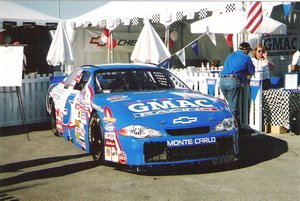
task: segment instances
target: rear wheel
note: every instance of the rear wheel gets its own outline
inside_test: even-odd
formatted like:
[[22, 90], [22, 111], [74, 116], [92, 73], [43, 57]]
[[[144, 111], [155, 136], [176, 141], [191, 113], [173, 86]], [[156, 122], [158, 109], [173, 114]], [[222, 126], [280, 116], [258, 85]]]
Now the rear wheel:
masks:
[[51, 109], [51, 117], [50, 122], [51, 120], [51, 126], [52, 132], [53, 132], [55, 136], [59, 136], [58, 131], [56, 125], [56, 115], [55, 106], [53, 101], [52, 100], [50, 105]]
[[102, 129], [100, 123], [100, 119], [97, 113], [93, 113], [90, 119], [89, 126], [89, 139], [90, 153], [95, 161], [104, 161], [104, 145], [103, 134]]

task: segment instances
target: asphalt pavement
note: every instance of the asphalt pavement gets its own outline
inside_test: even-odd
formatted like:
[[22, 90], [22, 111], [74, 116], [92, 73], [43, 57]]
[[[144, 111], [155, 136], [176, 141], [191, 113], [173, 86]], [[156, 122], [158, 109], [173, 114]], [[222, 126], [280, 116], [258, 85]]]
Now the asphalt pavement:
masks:
[[76, 148], [69, 142], [53, 135], [48, 126], [35, 129], [30, 128], [28, 135], [18, 128], [11, 130], [0, 129], [0, 200], [22, 200], [27, 201], [43, 200], [82, 201], [86, 200], [93, 201], [127, 200], [132, 201], [149, 200], [154, 201], [201, 200], [232, 201], [239, 200], [251, 201], [255, 200], [268, 201], [295, 201], [300, 199], [300, 136], [289, 133], [283, 134], [263, 134], [241, 133], [240, 138], [240, 150], [241, 154], [240, 161], [229, 165], [215, 166], [203, 166], [185, 167], [167, 171], [143, 173], [134, 173], [121, 170], [110, 165], [98, 164], [93, 161], [91, 156]]

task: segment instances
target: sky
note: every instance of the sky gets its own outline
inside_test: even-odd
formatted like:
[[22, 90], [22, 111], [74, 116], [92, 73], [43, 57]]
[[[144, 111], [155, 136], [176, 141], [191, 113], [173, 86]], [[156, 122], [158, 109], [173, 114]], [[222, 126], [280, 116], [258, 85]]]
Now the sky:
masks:
[[60, 1], [54, 0], [43, 0], [45, 1], [35, 0], [28, 1], [22, 0], [24, 1], [11, 1], [18, 3], [18, 4], [41, 12], [51, 16], [63, 19], [68, 19], [76, 17], [81, 15], [94, 9], [99, 7], [104, 4], [108, 2], [106, 1], [86, 1], [80, 0], [74, 1], [70, 0], [64, 1], [65, 0]]

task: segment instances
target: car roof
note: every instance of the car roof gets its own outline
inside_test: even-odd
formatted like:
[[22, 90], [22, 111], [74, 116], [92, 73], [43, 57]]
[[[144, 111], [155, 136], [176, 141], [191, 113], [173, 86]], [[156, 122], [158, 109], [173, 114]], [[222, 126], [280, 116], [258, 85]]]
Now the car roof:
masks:
[[107, 70], [124, 69], [158, 69], [162, 68], [158, 66], [153, 64], [147, 64], [129, 63], [115, 63], [113, 64], [108, 64], [90, 65], [85, 65], [81, 66], [82, 69], [91, 70], [89, 71], [94, 71], [103, 69]]

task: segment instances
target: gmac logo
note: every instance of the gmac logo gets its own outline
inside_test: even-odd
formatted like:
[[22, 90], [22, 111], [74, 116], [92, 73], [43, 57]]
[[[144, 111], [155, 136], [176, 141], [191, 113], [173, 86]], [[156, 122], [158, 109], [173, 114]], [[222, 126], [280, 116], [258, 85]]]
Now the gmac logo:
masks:
[[190, 123], [195, 122], [197, 121], [197, 117], [178, 117], [180, 118], [173, 119], [173, 124], [186, 124]]

